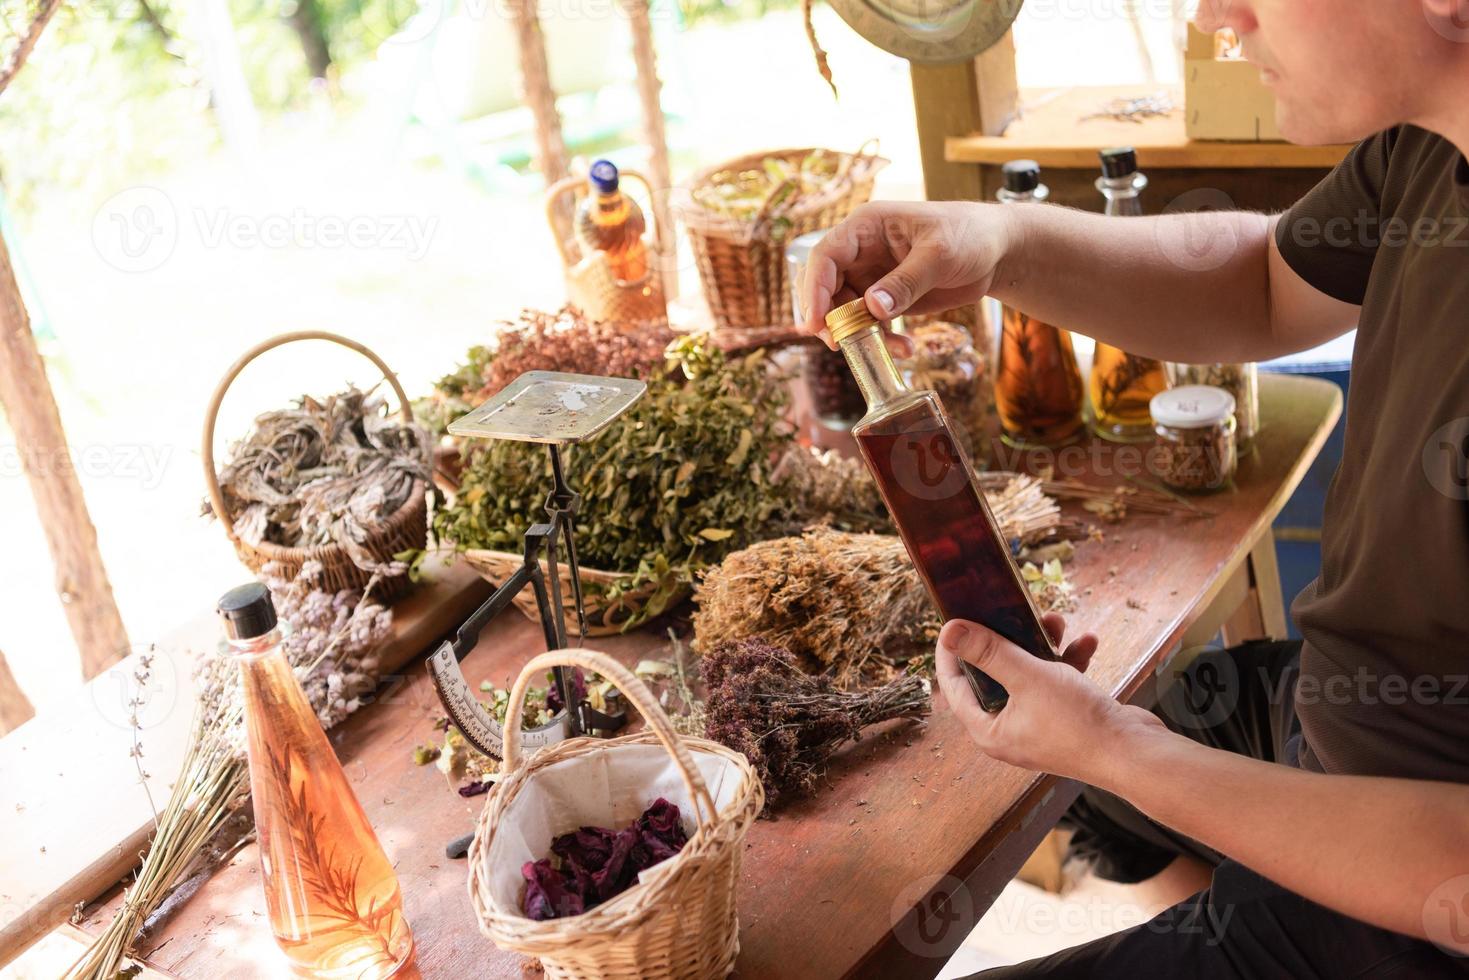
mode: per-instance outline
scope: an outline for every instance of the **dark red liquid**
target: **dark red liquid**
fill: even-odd
[[[930,393],[891,415],[858,426],[854,434],[910,556],[944,619],[962,619],[982,624],[1032,654],[1048,659],[1055,655],[1006,544],[975,485],[968,464],[957,448],[935,396]],[[965,664],[971,685],[985,710],[1000,710],[1008,696],[1002,686],[984,673]]]

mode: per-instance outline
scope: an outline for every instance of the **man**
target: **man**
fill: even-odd
[[[1192,666],[1173,698],[1221,683],[1232,712],[1200,723],[1187,702],[1166,697],[1157,714],[1114,702],[1082,675],[1097,639],[1083,636],[1055,663],[1032,658],[975,623],[949,622],[938,640],[938,669],[945,698],[983,752],[1008,763],[1078,779],[1090,786],[1070,815],[1079,845],[1105,875],[1134,882],[1163,872],[1208,886],[1143,926],[994,975],[1011,977],[1431,977],[1469,974],[1469,486],[1463,468],[1469,432],[1469,13],[1463,0],[1202,0],[1201,29],[1234,28],[1276,98],[1279,126],[1296,143],[1361,141],[1333,174],[1282,216],[1221,212],[1120,220],[1054,207],[956,203],[867,205],[838,227],[813,252],[805,284],[812,333],[832,306],[860,295],[880,319],[971,304],[984,295],[1142,355],[1183,362],[1257,361],[1313,347],[1358,325],[1343,461],[1327,498],[1321,577],[1293,603],[1304,644],[1258,643]],[[960,659],[980,667],[1010,689],[1010,704],[995,716],[983,713],[961,677]]]

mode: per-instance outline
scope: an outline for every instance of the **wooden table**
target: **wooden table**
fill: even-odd
[[[756,824],[749,835],[739,896],[742,930],[739,977],[933,976],[1070,802],[1077,788],[1064,780],[1004,766],[979,756],[941,703],[927,725],[899,725],[861,742],[841,757],[822,792]],[[1340,392],[1328,383],[1303,377],[1261,376],[1263,422],[1255,453],[1242,462],[1236,490],[1204,499],[1212,518],[1136,517],[1105,527],[1106,540],[1081,546],[1069,573],[1081,593],[1072,626],[1103,637],[1090,674],[1119,698],[1145,697],[1174,651],[1224,627],[1234,639],[1285,630],[1269,525],[1311,462],[1340,411]],[[469,829],[482,801],[455,796],[435,769],[411,764],[412,747],[432,738],[431,721],[440,710],[421,666],[387,689],[380,703],[350,719],[335,736],[347,773],[399,872],[423,977],[519,977],[524,963],[480,937],[467,899],[465,864],[444,858],[444,843]],[[248,848],[204,886],[149,943],[151,965],[180,977],[266,977],[280,964],[266,924],[254,850]],[[539,628],[512,612],[488,629],[466,664],[470,676],[505,684],[540,642]],[[629,664],[665,644],[664,637],[652,632],[598,641],[595,645]],[[1105,446],[1088,465],[1094,481],[1120,458]],[[96,931],[117,906],[115,895],[81,924]]]

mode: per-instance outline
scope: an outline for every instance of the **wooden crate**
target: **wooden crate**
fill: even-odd
[[[1186,112],[1185,127],[1187,137],[1194,140],[1278,141],[1282,139],[1276,125],[1274,96],[1260,80],[1258,67],[1240,59],[1216,57],[1216,35],[1202,33],[1189,24],[1184,63],[1185,101]]]

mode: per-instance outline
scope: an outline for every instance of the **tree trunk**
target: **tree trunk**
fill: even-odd
[[[54,565],[57,590],[82,660],[83,675],[88,680],[123,657],[128,651],[128,640],[99,551],[96,534],[70,456],[55,400],[31,329],[4,240],[0,236],[0,407],[5,411],[35,502]]]
[[[0,651],[0,736],[3,736],[34,716],[34,709],[10,671],[4,655]]]
[[[324,28],[321,10],[316,0],[295,0],[295,9],[288,18],[302,47],[312,78],[326,78],[333,62]]]
[[[535,124],[537,146],[536,163],[548,187],[568,174],[567,156],[555,94],[551,84],[547,55],[534,0],[510,0],[510,8],[515,29],[520,63],[523,98],[532,111]],[[571,235],[571,209],[569,197],[563,197],[555,209],[553,233],[563,241]]]
[[[644,140],[648,146],[650,155],[650,176],[654,191],[653,211],[664,246],[660,262],[666,297],[672,299],[678,295],[677,267],[674,238],[675,232],[669,201],[671,190],[671,175],[663,111],[661,107],[661,82],[658,76],[648,0],[622,0],[622,5],[630,24],[637,75],[637,82],[643,117]]]

